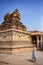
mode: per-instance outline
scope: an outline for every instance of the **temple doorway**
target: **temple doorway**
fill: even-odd
[[[36,36],[38,35],[32,35],[32,44],[35,44],[36,46],[36,48],[40,48],[41,46],[41,41],[40,43],[41,39],[41,36],[40,35]]]
[[[36,46],[37,49],[37,37],[34,35],[32,35],[32,44],[35,44]]]

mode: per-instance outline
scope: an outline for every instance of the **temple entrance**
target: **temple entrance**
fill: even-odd
[[[35,44],[36,46],[36,48],[40,48],[41,46],[41,35],[36,36],[38,35],[32,35],[32,44]]]
[[[32,44],[35,44],[36,46],[37,49],[37,37],[34,35],[32,35]]]

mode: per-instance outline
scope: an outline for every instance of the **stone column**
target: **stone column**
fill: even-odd
[[[41,36],[40,46],[42,49],[42,34]]]
[[[42,34],[41,36],[41,44],[42,42]]]
[[[39,49],[39,36],[37,36],[37,49]]]

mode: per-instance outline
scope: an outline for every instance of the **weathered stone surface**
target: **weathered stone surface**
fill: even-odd
[[[4,17],[4,21],[0,26],[0,30],[11,29],[12,28],[20,30],[26,31],[26,26],[22,24],[20,20],[21,18],[20,13],[19,15],[18,9],[14,9],[16,10],[12,13],[11,14],[7,13]]]
[[[7,29],[5,30],[1,30],[0,33],[0,52],[7,52],[11,53],[15,51],[16,50],[18,50],[19,51],[21,47],[22,51],[24,48],[28,48],[32,47],[31,38],[31,34],[25,31],[22,31],[14,29]]]

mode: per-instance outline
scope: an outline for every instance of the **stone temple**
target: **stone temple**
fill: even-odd
[[[26,30],[26,26],[22,23],[21,23],[20,19],[21,21],[21,17],[19,12],[18,9],[14,9],[16,10],[14,11],[10,14],[8,13],[4,16],[4,20],[2,24],[0,26],[0,53],[14,53],[16,50],[16,52],[19,51],[27,51],[32,50],[33,44],[36,44],[36,46],[38,49],[42,48],[43,44],[42,46],[43,38],[43,32],[39,31],[31,31],[27,32]]]

